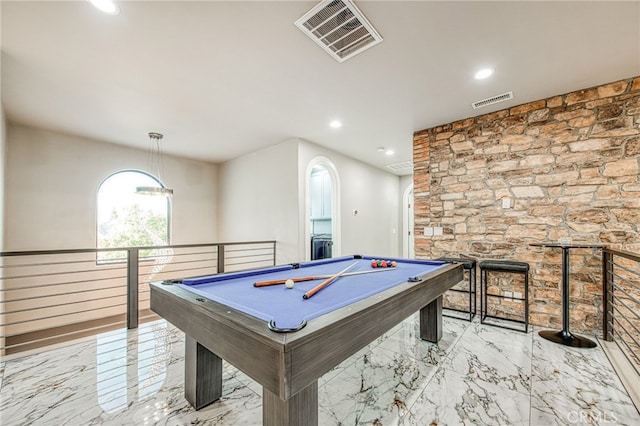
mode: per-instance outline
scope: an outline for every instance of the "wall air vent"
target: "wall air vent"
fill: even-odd
[[[379,43],[383,40],[380,35],[350,0],[324,0],[295,22],[295,25],[340,63],[369,48]]]
[[[513,92],[508,92],[503,94],[502,94],[489,98],[472,103],[472,108],[476,109],[484,107],[497,103],[502,102],[513,99]]]
[[[406,161],[402,162],[391,164],[384,166],[395,172],[400,172],[413,171],[413,162],[411,161]]]

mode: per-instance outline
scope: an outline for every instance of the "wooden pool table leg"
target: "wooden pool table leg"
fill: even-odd
[[[421,339],[436,343],[442,338],[442,296],[439,297],[420,310],[420,335]]]
[[[315,381],[288,400],[283,400],[273,393],[263,387],[263,426],[292,426],[296,425],[313,426],[318,426],[318,383]]]
[[[217,400],[222,396],[222,359],[189,336],[185,334],[185,397],[190,404],[197,410],[203,408]]]

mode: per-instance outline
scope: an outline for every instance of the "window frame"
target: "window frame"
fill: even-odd
[[[95,227],[94,233],[95,239],[95,246],[98,250],[108,250],[108,247],[100,247],[98,234],[100,225],[98,219],[100,207],[100,192],[106,182],[110,179],[117,175],[125,173],[135,173],[146,176],[152,180],[160,187],[164,188],[166,187],[160,179],[152,174],[143,170],[135,169],[123,169],[112,173],[105,177],[99,184],[95,193],[96,194]],[[167,236],[166,247],[171,246],[172,236],[172,221],[173,201],[172,197],[149,195],[140,195],[150,197],[161,197],[166,198],[167,206],[166,214],[167,228]],[[127,261],[126,257],[123,259],[100,259],[100,251],[96,253],[96,263],[103,265],[107,264],[124,263]],[[154,261],[154,257],[145,257],[139,256],[139,262],[147,262]],[[127,246],[123,249],[131,248],[148,247],[146,246]]]

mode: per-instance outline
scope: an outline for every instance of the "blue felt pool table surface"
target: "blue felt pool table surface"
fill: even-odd
[[[184,279],[179,286],[196,294],[270,323],[282,331],[300,328],[305,322],[364,299],[447,265],[446,262],[387,258],[378,258],[370,256],[348,256],[344,257],[238,272],[226,273],[203,277]],[[308,299],[303,299],[303,294],[322,282],[318,280],[295,283],[294,287],[290,289],[282,285],[254,287],[254,282],[320,275],[335,274],[357,262],[348,272],[367,271],[372,269],[371,263],[373,259],[392,260],[398,262],[394,269],[382,268],[378,272],[349,276],[342,276]]]

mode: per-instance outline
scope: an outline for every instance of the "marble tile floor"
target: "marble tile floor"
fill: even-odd
[[[418,317],[412,316],[319,379],[319,425],[583,425],[640,425],[640,416],[600,347],[593,349],[569,348],[540,339],[536,330],[525,333],[445,317],[443,340],[437,345],[418,340]],[[261,386],[229,364],[224,362],[224,386],[221,400],[200,411],[193,410],[182,396],[184,335],[164,320],[141,324],[138,330],[117,330],[32,354],[8,357],[0,361],[0,425],[257,425],[261,424]]]

